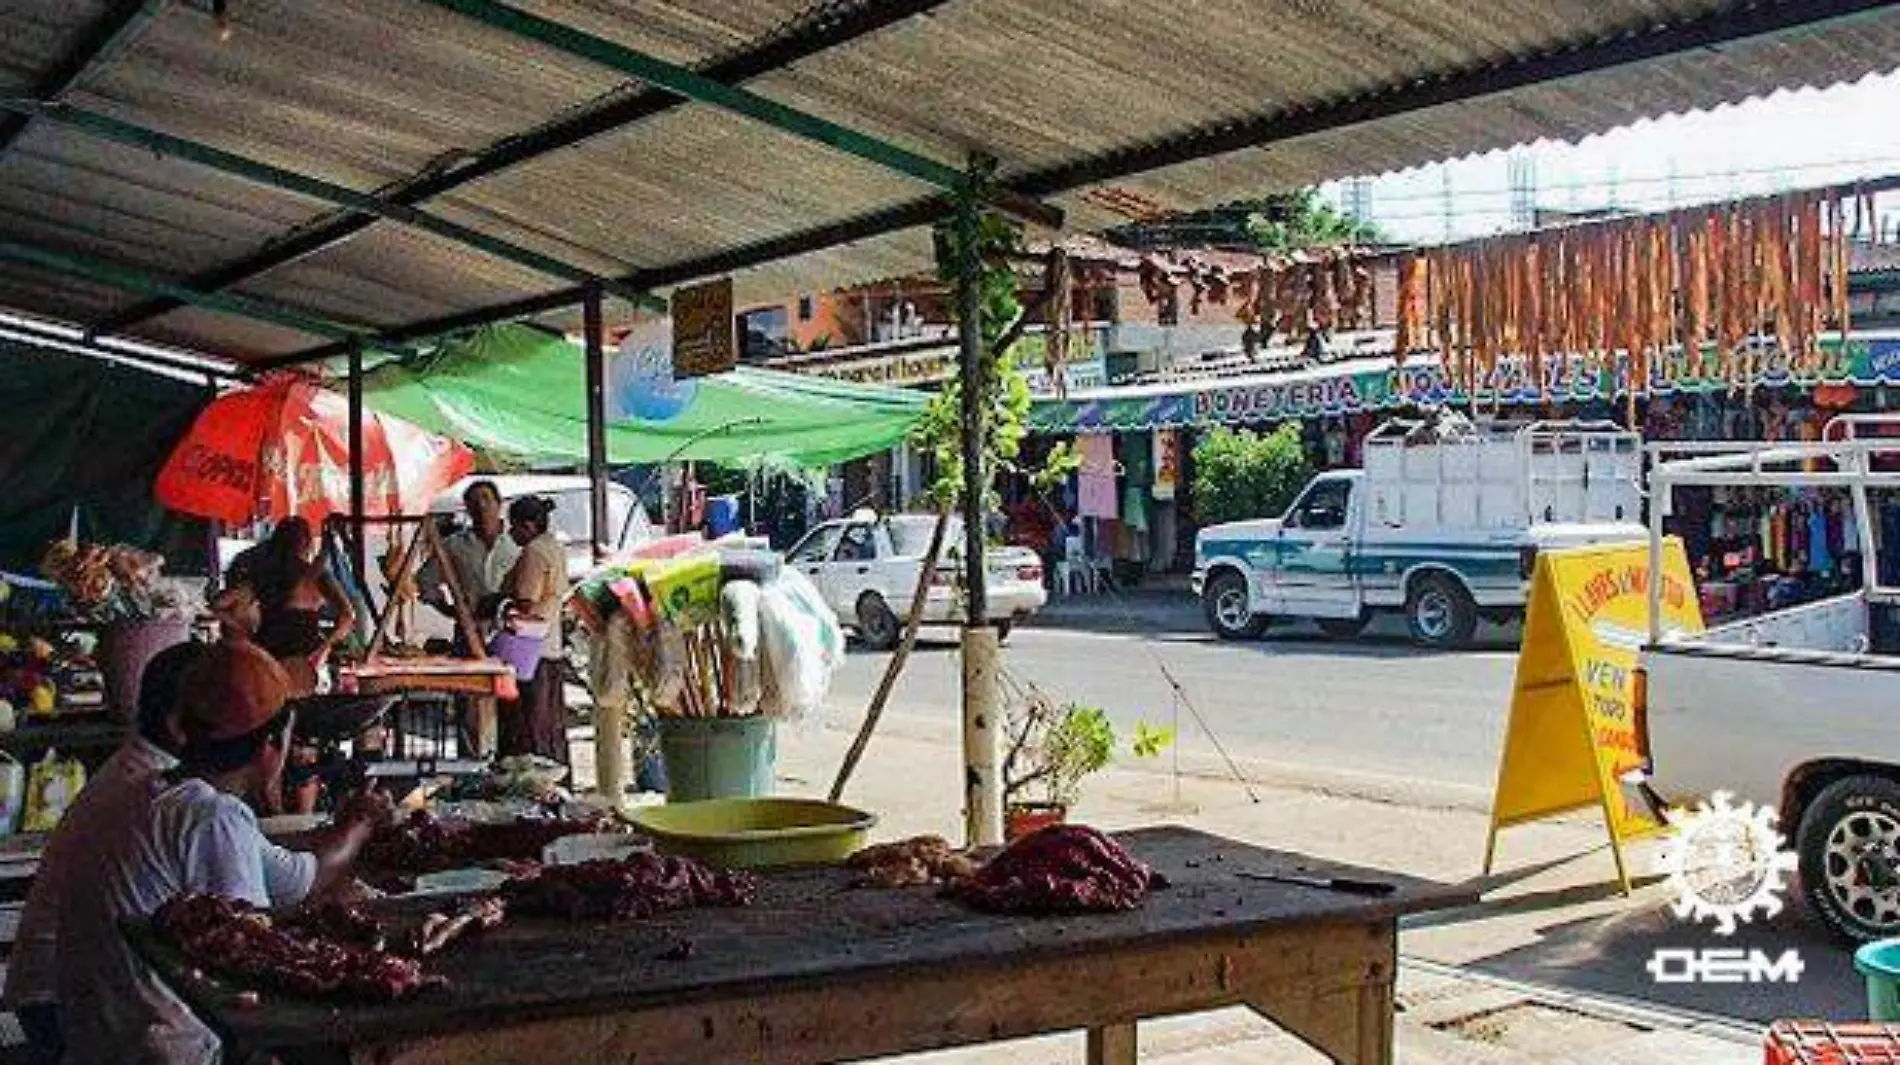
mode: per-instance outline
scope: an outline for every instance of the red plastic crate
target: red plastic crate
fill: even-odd
[[[1826,1022],[1782,1020],[1772,1025],[1765,1036],[1764,1065],[1900,1065],[1900,1024],[1859,1023],[1831,1024]]]

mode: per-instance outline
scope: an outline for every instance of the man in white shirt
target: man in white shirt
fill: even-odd
[[[213,1065],[221,1059],[217,1037],[131,952],[120,931],[121,920],[150,917],[168,899],[182,892],[216,893],[270,909],[295,905],[344,881],[357,853],[386,807],[371,801],[355,803],[308,853],[288,852],[264,838],[246,798],[255,800],[279,785],[292,722],[284,707],[289,678],[268,654],[246,641],[225,641],[210,647],[186,669],[179,685],[178,720],[183,742],[178,766],[69,812],[60,829],[87,858],[87,875],[67,877],[57,906],[57,1001],[67,1063],[121,1062],[145,1065]]]
[[[180,675],[204,650],[203,645],[187,642],[162,651],[146,665],[141,680],[136,732],[101,766],[78,796],[60,829],[53,833],[42,852],[20,918],[0,1000],[20,1021],[35,1065],[57,1065],[61,1058],[56,989],[57,909],[68,879],[88,871],[88,856],[68,826],[87,817],[79,812],[98,804],[122,805],[129,793],[145,787],[153,777],[174,767],[183,741],[175,714]]]
[[[472,482],[464,491],[463,500],[469,525],[443,539],[451,573],[445,573],[434,557],[429,557],[417,574],[417,596],[445,616],[455,618],[454,604],[459,603],[473,616],[484,601],[500,594],[520,555],[521,547],[505,532],[502,499],[495,483],[485,479]],[[486,756],[495,753],[497,741],[497,704],[493,698],[471,697],[466,702],[465,740],[476,754]],[[454,637],[459,653],[467,653],[459,628]]]

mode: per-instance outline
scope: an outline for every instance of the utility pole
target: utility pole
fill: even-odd
[[[988,625],[985,578],[985,494],[989,472],[984,462],[986,422],[981,280],[986,267],[979,248],[984,169],[973,160],[968,183],[958,196],[955,220],[955,243],[961,391],[962,514],[964,527],[965,619],[962,634],[962,703],[966,846],[989,846],[1002,843],[1002,783],[1000,779],[999,633]]]

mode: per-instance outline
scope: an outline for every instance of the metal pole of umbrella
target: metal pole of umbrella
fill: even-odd
[[[350,463],[351,560],[359,586],[368,589],[368,552],[364,519],[366,515],[365,458],[363,394],[363,352],[361,343],[351,345],[348,356],[348,436]]]
[[[966,844],[985,847],[1002,843],[1003,823],[999,717],[999,632],[988,626],[985,578],[985,492],[988,471],[984,463],[985,398],[981,279],[984,268],[979,247],[981,202],[977,171],[973,165],[969,184],[958,196],[956,216],[956,295],[958,308],[960,372],[963,544],[965,573],[965,622],[962,634],[962,701]]]
[[[594,285],[587,289],[583,302],[586,364],[588,472],[590,484],[592,547],[594,559],[599,562],[609,551],[608,465],[606,425],[603,301],[601,287]]]

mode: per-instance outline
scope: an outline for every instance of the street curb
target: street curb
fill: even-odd
[[[1760,1047],[1766,1026],[1750,1027],[1748,1023],[1718,1015],[1664,1006],[1608,994],[1581,992],[1495,976],[1464,967],[1449,965],[1401,953],[1399,966],[1442,978],[1486,985],[1544,1004],[1565,1007],[1590,1016],[1651,1029],[1674,1030],[1756,1048]]]

